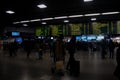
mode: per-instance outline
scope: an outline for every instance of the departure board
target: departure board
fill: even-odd
[[[71,35],[80,35],[81,34],[81,30],[82,24],[70,24],[71,31]]]
[[[58,26],[56,25],[50,25],[51,29],[51,35],[53,36],[57,36],[58,34]]]
[[[108,31],[109,27],[109,23],[103,23],[97,22],[93,22],[92,24],[93,30],[93,34],[105,34],[109,33],[109,29]]]
[[[36,30],[36,36],[43,36],[44,35],[43,28],[39,27],[37,27]]]
[[[117,33],[120,34],[120,21],[117,21]]]

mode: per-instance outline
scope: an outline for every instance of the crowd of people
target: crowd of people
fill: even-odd
[[[68,51],[69,55],[69,59],[67,63],[66,69],[69,70],[70,65],[73,63],[74,63],[75,59],[74,55],[76,51],[83,50],[87,50],[91,53],[92,53],[97,50],[101,52],[101,57],[102,59],[106,59],[106,55],[109,54],[109,58],[113,58],[112,59],[116,58],[117,65],[116,69],[114,73],[115,75],[120,77],[120,44],[116,43],[115,43],[111,40],[108,41],[104,39],[100,42],[99,43],[93,42],[84,42],[76,41],[76,40],[75,36],[71,36],[71,38],[70,42],[64,42],[63,39],[64,37],[61,35],[57,37],[55,41],[53,40],[48,40],[46,41],[42,39],[30,40],[31,39],[26,40],[25,39],[21,45],[20,45],[15,41],[11,42],[5,46],[6,45],[3,45],[3,49],[4,51],[7,50],[9,51],[9,55],[10,57],[13,56],[17,56],[17,52],[20,46],[20,48],[22,47],[26,53],[26,56],[28,59],[33,49],[37,57],[37,59],[42,59],[43,53],[45,52],[46,48],[50,50],[50,56],[53,57],[53,61],[55,62],[59,60],[63,60],[64,64],[65,62],[66,50]],[[114,52],[117,47],[116,57]]]

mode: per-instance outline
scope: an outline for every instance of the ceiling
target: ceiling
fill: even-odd
[[[100,13],[109,12],[120,11],[120,1],[118,0],[94,0],[91,2],[85,2],[82,0],[0,0],[0,20],[1,20],[0,24],[5,26],[8,25],[14,25],[16,26],[21,25],[24,23],[14,24],[12,23],[15,22],[16,22],[28,20],[40,19],[52,17],[52,18],[62,16],[79,15],[89,14],[94,13]],[[108,20],[112,21],[116,20],[120,20],[120,14],[116,14],[112,15],[103,15],[87,17],[83,16],[84,17],[74,18],[67,18],[69,21],[69,23],[73,23],[86,22],[90,21],[91,18],[94,17],[98,20],[96,21],[108,21]],[[41,22],[47,22],[47,24],[64,24],[63,19],[59,19],[59,20],[54,19],[52,20],[44,21],[28,22],[26,23],[30,26],[37,26],[41,25]],[[44,4],[48,7],[44,9],[42,9],[38,8],[37,5],[40,4]],[[7,14],[6,12],[7,10],[11,10],[15,12],[14,14]]]

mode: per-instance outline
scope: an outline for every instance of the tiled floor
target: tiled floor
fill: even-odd
[[[115,59],[109,59],[108,56],[106,56],[107,58],[103,60],[102,58],[101,60],[100,52],[88,53],[88,51],[77,51],[75,55],[76,60],[79,60],[80,62],[80,74],[78,77],[70,76],[66,71],[64,76],[62,76],[56,75],[51,73],[52,59],[49,55],[49,53],[48,52],[44,53],[43,58],[42,60],[36,60],[35,58],[35,54],[34,52],[31,54],[29,59],[26,58],[26,53],[22,51],[19,51],[17,56],[15,57],[9,57],[7,52],[5,53],[2,52],[4,51],[0,51],[0,80],[118,80],[113,74],[113,72],[116,66],[116,63]],[[67,53],[66,58],[66,63],[67,63],[69,55]]]

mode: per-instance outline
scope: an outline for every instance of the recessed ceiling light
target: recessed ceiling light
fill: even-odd
[[[94,0],[84,0],[84,2],[89,2]]]
[[[64,23],[68,23],[70,21],[68,20],[64,20]]]
[[[5,12],[9,14],[14,14],[16,12],[9,10]]]
[[[39,4],[41,5],[37,5],[37,7],[42,8],[46,8],[48,7],[44,4]]]
[[[27,24],[23,24],[23,26],[29,26]]]
[[[48,24],[46,22],[42,22],[42,24]]]
[[[116,14],[120,13],[120,12],[104,12],[106,13],[102,13],[102,15],[105,15]]]
[[[96,18],[91,18],[91,21],[96,21]]]

